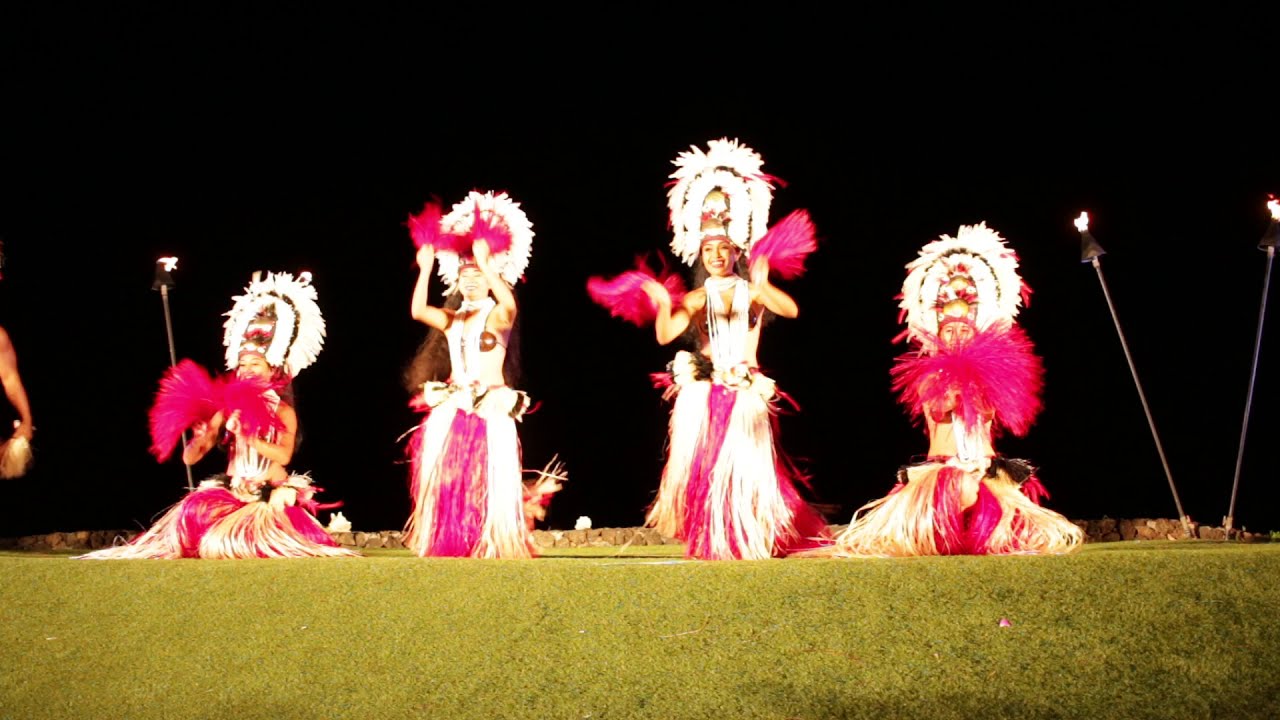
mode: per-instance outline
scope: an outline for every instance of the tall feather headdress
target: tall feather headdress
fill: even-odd
[[[268,273],[264,279],[256,272],[242,295],[234,296],[232,309],[225,314],[223,343],[226,348],[226,369],[236,368],[241,353],[252,352],[263,355],[269,365],[276,368],[283,367],[292,377],[313,363],[322,349],[326,330],[325,321],[318,305],[316,289],[312,286],[310,273],[302,273],[296,280],[290,273]]]
[[[940,313],[949,306],[960,306],[979,331],[1001,321],[1012,322],[1029,297],[1030,291],[1019,274],[1017,256],[997,231],[981,222],[975,225],[961,225],[955,238],[945,234],[921,247],[917,258],[906,265],[908,271],[900,297],[900,321],[905,318],[907,327],[899,337],[926,345],[938,334]]]
[[[532,224],[518,203],[514,201],[504,192],[481,192],[472,190],[465,199],[453,205],[449,213],[440,218],[436,254],[437,273],[445,285],[444,294],[449,295],[457,291],[458,271],[464,260],[470,256],[472,243],[479,238],[489,243],[491,263],[500,276],[510,285],[514,286],[524,274],[530,259],[534,234]]]
[[[735,140],[723,139],[709,141],[706,152],[693,145],[689,151],[680,153],[673,163],[677,169],[669,176],[674,182],[668,192],[669,221],[673,232],[671,250],[687,264],[692,265],[698,257],[704,233],[704,221],[709,211],[722,216],[714,219],[715,233],[725,235],[738,249],[747,250],[767,232],[774,178],[762,171],[762,158],[755,150]],[[723,207],[709,209],[708,196],[718,192],[723,195]]]

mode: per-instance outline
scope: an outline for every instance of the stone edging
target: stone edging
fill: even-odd
[[[1193,525],[1189,536],[1178,519],[1103,519],[1074,522],[1084,530],[1087,543],[1127,541],[1196,539],[1224,540],[1228,537],[1224,528]],[[569,530],[535,530],[532,537],[539,548],[647,546],[681,544],[676,540],[665,537],[652,528],[594,528]],[[93,531],[57,532],[13,538],[0,538],[0,548],[34,551],[67,550],[91,550],[131,541],[140,531],[100,530]],[[344,546],[356,548],[403,548],[402,533],[398,530],[373,532],[359,531],[333,532],[332,537]],[[1270,542],[1269,534],[1248,532],[1233,528],[1232,539],[1247,542]],[[839,533],[845,525],[831,525],[832,533]]]

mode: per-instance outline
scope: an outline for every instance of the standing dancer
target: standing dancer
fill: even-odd
[[[409,383],[417,395],[414,406],[428,415],[410,442],[412,512],[405,526],[405,545],[421,557],[531,558],[537,555],[531,532],[535,521],[542,518],[551,495],[560,488],[558,472],[545,473],[526,487],[516,425],[530,405],[527,394],[510,386],[516,381],[516,323],[518,308],[512,286],[522,277],[530,256],[533,232],[525,212],[504,193],[473,191],[442,218],[439,203],[428,203],[421,213],[410,218],[411,233],[417,245],[418,278],[411,301],[411,316],[432,328],[409,372]],[[434,265],[445,284],[443,306],[429,304],[429,284]]]
[[[218,444],[225,446],[229,455],[226,472],[203,482],[130,543],[76,556],[83,559],[262,558],[339,557],[359,555],[335,542],[313,514],[336,505],[319,505],[309,476],[288,471],[296,444],[298,421],[292,402],[292,379],[316,359],[324,340],[325,326],[308,273],[295,280],[290,274],[268,274],[264,281],[256,273],[244,295],[236,296],[224,326],[226,367],[235,372],[215,379],[192,360],[183,360],[166,372],[150,414],[153,453],[162,461],[168,459],[184,431],[191,430],[194,436],[182,451],[183,462],[193,466]]]
[[[6,399],[16,417],[12,421],[13,433],[6,436],[4,429],[0,424],[0,479],[18,478],[26,474],[32,464],[33,456],[30,443],[35,433],[29,399],[18,368],[18,357],[10,336],[5,328],[0,327],[0,382]],[[0,269],[4,265],[3,244],[0,240]],[[0,413],[2,417],[8,413]]]
[[[913,419],[923,423],[929,440],[928,456],[901,469],[891,493],[860,508],[833,545],[808,554],[841,557],[976,554],[1060,554],[1078,549],[1084,537],[1080,528],[1061,515],[1038,504],[1048,495],[1028,461],[999,455],[992,441],[1002,431],[1025,436],[1040,409],[1044,370],[1030,340],[1013,320],[1030,293],[1017,271],[1017,257],[996,231],[981,224],[961,227],[955,238],[945,235],[925,245],[908,267],[899,305],[908,325],[898,339],[906,338],[915,348],[897,359],[891,371],[895,391]]]
[[[683,337],[694,349],[678,351],[667,372],[653,377],[668,400],[674,399],[669,427],[668,454],[657,496],[646,514],[646,525],[686,542],[686,557],[701,559],[761,559],[781,556],[828,541],[826,520],[802,498],[796,486],[807,481],[777,444],[777,405],[784,397],[759,367],[757,354],[762,328],[773,315],[794,319],[799,311],[793,298],[771,282],[771,273],[787,279],[802,274],[804,258],[817,246],[807,212],[796,210],[771,230],[767,226],[774,178],[762,173],[760,155],[735,140],[711,140],[705,153],[696,147],[678,156],[668,203],[674,236],[670,248],[688,265],[700,260],[694,289],[685,294],[678,275],[655,276],[643,266],[609,280],[591,278],[587,289],[598,303],[639,326],[653,322],[657,341],[664,346]]]

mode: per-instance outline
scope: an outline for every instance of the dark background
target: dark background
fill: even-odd
[[[222,315],[255,271],[312,271],[329,330],[325,351],[295,382],[303,437],[292,467],[309,472],[359,530],[399,529],[409,512],[402,434],[415,424],[399,375],[425,333],[407,314],[416,269],[404,220],[434,193],[451,205],[472,189],[509,191],[534,222],[533,258],[520,286],[524,387],[540,405],[521,425],[526,467],[540,467],[558,453],[571,478],[551,506],[547,525],[563,529],[589,514],[597,527],[638,525],[659,481],[668,408],[647,380],[675,351],[590,303],[586,278],[624,271],[641,252],[668,253],[666,183],[676,154],[719,137],[736,138],[763,154],[766,170],[787,183],[775,192],[773,219],[806,207],[821,236],[804,278],[782,284],[799,301],[801,317],[768,327],[759,359],[802,410],[782,417],[782,445],[813,474],[813,496],[837,523],[890,488],[896,467],[927,446],[888,390],[903,268],[931,238],[983,220],[1007,237],[1035,294],[1019,317],[1046,363],[1045,410],[1027,437],[999,440],[1000,450],[1038,463],[1053,507],[1073,518],[1178,516],[1175,494],[1195,521],[1218,525],[1230,505],[1268,259],[1257,245],[1268,225],[1267,193],[1280,192],[1275,36],[1259,15],[1000,13],[827,16],[820,12],[602,6],[587,14],[474,7],[409,15],[277,5],[271,10],[49,12],[10,6],[3,14],[3,96],[0,321],[12,335],[36,419],[36,464],[27,478],[6,482],[4,534],[143,526],[187,490],[183,466],[148,456],[147,409],[169,358],[164,307],[151,282],[156,257],[179,256],[169,310],[177,355],[220,370]],[[1273,448],[1280,425],[1277,318],[1266,318],[1238,489],[1235,526],[1280,530]],[[1084,209],[1103,248],[1102,276],[1082,260],[1073,219]],[[1105,279],[1169,467],[1166,472],[1102,286]],[[195,467],[195,480],[222,469],[223,455]]]

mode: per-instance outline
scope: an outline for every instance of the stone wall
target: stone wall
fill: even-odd
[[[1192,525],[1188,534],[1178,519],[1103,519],[1074,522],[1084,530],[1088,543],[1128,541],[1193,539],[1224,540],[1227,534],[1224,528]],[[648,528],[594,528],[577,530],[534,530],[534,540],[539,548],[607,547],[644,546],[679,544],[676,540],[664,537],[655,530]],[[0,538],[0,549],[39,551],[64,550],[91,550],[129,541],[140,531],[76,531],[72,532],[57,532],[13,538]],[[333,537],[344,546],[356,548],[404,548],[401,531],[353,532],[333,532]],[[1232,529],[1232,539],[1249,542],[1263,542],[1271,540],[1269,534],[1248,532]],[[832,525],[832,533],[839,533],[845,525]]]

